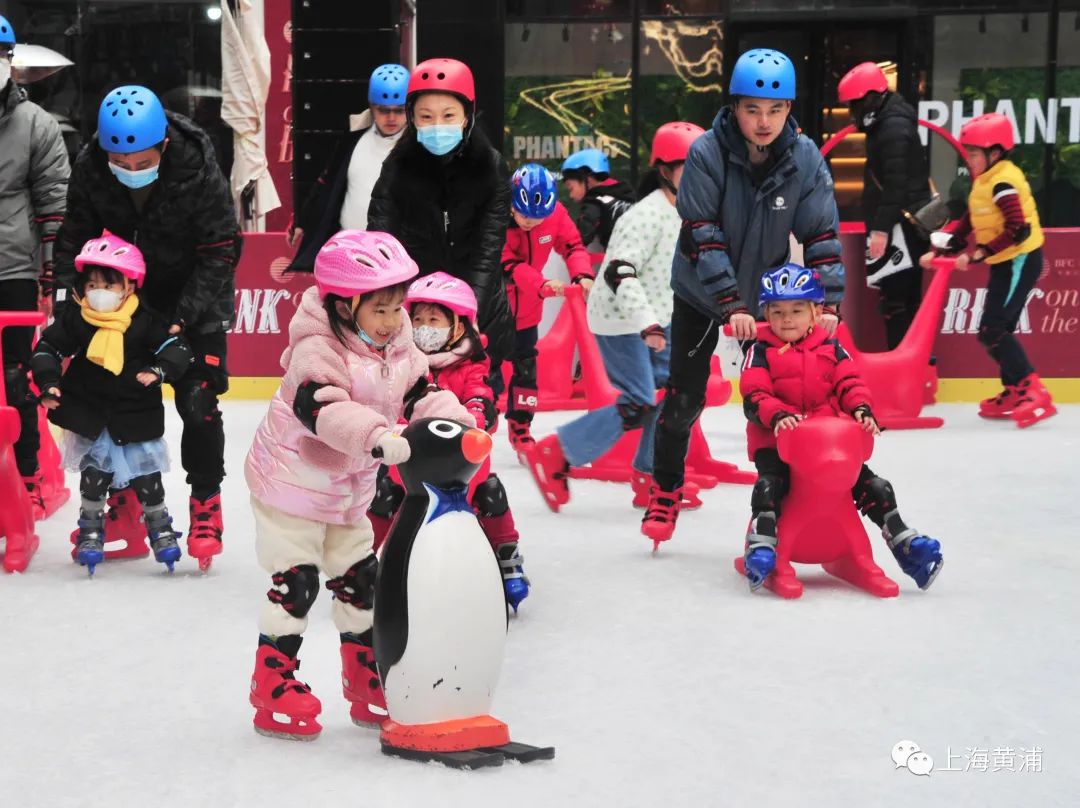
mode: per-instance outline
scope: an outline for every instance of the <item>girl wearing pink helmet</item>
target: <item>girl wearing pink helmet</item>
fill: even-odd
[[[490,360],[474,324],[477,311],[476,297],[467,283],[440,270],[412,283],[405,298],[412,320],[414,342],[427,356],[430,382],[440,389],[451,392],[470,413],[479,428],[494,432],[496,428],[495,396],[489,384]],[[528,593],[529,582],[523,573],[522,558],[518,551],[518,535],[505,490],[499,478],[491,473],[489,458],[474,476],[469,491],[469,498],[501,567],[507,599],[515,611]],[[381,475],[377,493],[368,513],[376,533],[376,548],[380,545],[404,496],[403,488],[388,475]]]
[[[326,585],[335,595],[331,613],[341,637],[342,680],[352,719],[359,724],[378,724],[386,717],[385,704],[374,665],[371,610],[377,565],[373,549],[374,534],[366,513],[374,497],[380,461],[372,455],[377,449],[388,466],[408,460],[410,445],[391,430],[406,413],[417,418],[436,416],[472,423],[472,417],[449,392],[430,390],[426,355],[414,345],[411,325],[402,307],[408,283],[418,274],[417,266],[396,239],[386,233],[345,230],[330,238],[317,254],[314,267],[315,285],[304,293],[289,326],[289,345],[281,357],[284,377],[255,436],[244,466],[255,520],[257,558],[274,582],[259,618],[260,634],[250,694],[256,732],[310,740],[319,734],[321,705],[307,685],[293,678],[308,612],[318,594],[320,569],[330,577]]]
[[[138,248],[104,230],[101,237],[88,241],[76,258],[78,306],[65,306],[37,343],[30,365],[50,421],[67,430],[62,446],[66,469],[80,472],[81,506],[77,529],[72,536],[75,559],[92,573],[104,558],[106,497],[110,489],[132,487],[144,511],[145,525],[156,560],[166,564],[170,572],[182,553],[164,499],[161,473],[168,470],[168,452],[163,440],[164,414],[160,385],[181,378],[193,360],[191,349],[180,335],[170,336],[169,326],[141,305],[137,291],[146,275],[143,257]],[[65,372],[61,364],[64,357],[73,357]]]

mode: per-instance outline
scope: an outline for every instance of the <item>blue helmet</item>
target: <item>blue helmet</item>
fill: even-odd
[[[368,100],[371,104],[387,106],[405,106],[406,96],[410,75],[409,70],[400,64],[389,63],[377,67],[373,72],[370,79],[368,91]]]
[[[165,139],[168,124],[163,106],[157,96],[150,89],[136,85],[127,85],[116,88],[105,95],[99,110],[98,123],[98,143],[104,151],[112,153],[133,153],[153,147]]]
[[[729,88],[729,96],[743,96],[787,100],[794,100],[796,96],[796,84],[795,69],[790,59],[779,51],[771,49],[752,49],[742,54],[738,59],[732,72]]]
[[[9,46],[13,47],[15,44],[15,35],[13,27],[9,21],[2,15],[0,15],[0,46]],[[6,50],[11,48],[4,48]]]
[[[804,300],[820,304],[824,303],[825,295],[817,272],[794,263],[788,263],[779,268],[768,272],[762,277],[758,305],[763,306],[771,302]]]
[[[598,149],[584,149],[568,156],[560,167],[564,175],[568,172],[573,172],[606,174],[610,173],[610,164],[607,155]]]
[[[527,163],[514,172],[511,179],[512,205],[519,214],[528,218],[541,219],[546,218],[554,212],[557,199],[558,186],[554,177],[544,166],[533,163]]]

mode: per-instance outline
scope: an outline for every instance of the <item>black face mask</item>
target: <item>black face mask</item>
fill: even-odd
[[[851,114],[854,124],[859,131],[864,132],[871,128],[876,122],[878,114],[883,105],[885,96],[881,95],[873,101],[869,96],[853,101],[850,106]]]

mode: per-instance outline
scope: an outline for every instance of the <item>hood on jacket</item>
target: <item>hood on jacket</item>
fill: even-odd
[[[458,343],[449,349],[427,354],[428,364],[432,370],[439,370],[471,357],[476,351],[472,338],[467,334],[460,339]]]
[[[716,135],[718,143],[726,150],[745,160],[749,160],[747,142],[740,129],[733,110],[730,106],[725,105],[717,114],[712,124],[712,128]],[[793,115],[789,114],[782,131],[769,147],[775,156],[779,157],[792,148],[797,141],[800,131],[798,124]]]
[[[16,84],[9,79],[7,85],[0,90],[0,120],[9,116],[18,105],[28,100],[28,95],[25,89]]]

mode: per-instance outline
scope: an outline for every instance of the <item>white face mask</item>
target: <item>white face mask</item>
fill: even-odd
[[[451,327],[438,328],[424,325],[414,329],[413,336],[414,342],[419,349],[425,353],[433,353],[444,347],[448,343]]]
[[[86,295],[90,308],[95,311],[104,313],[111,312],[118,310],[122,304],[123,298],[123,294],[107,289],[95,289],[87,292]]]
[[[0,57],[0,89],[6,86],[11,74],[11,61],[6,58]]]

